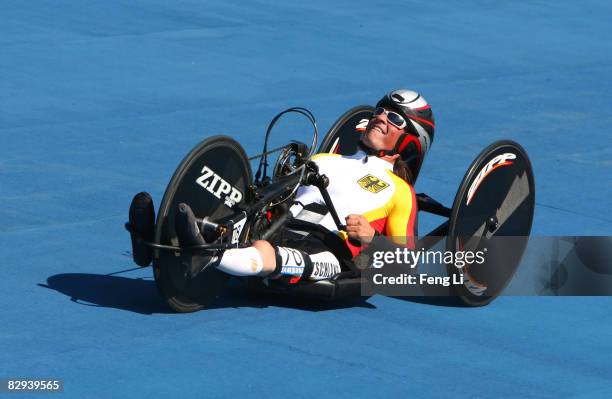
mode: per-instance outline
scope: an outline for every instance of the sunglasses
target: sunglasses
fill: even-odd
[[[399,114],[393,111],[389,111],[381,107],[379,107],[374,110],[373,117],[378,116],[382,114],[387,114],[387,120],[396,127],[402,130],[407,124],[406,120]]]

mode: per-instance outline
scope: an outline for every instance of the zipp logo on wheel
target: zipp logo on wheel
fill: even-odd
[[[511,159],[516,159],[516,155],[513,153],[503,153],[505,154],[498,155],[491,159],[478,173],[475,179],[470,186],[467,197],[466,206],[469,205],[478,188],[487,176],[494,170],[498,168],[503,166],[507,166],[512,164]]]
[[[201,171],[202,175],[196,179],[196,183],[207,190],[219,199],[223,199],[225,206],[231,207],[242,200],[243,196],[242,192],[218,175],[207,166],[204,166]]]

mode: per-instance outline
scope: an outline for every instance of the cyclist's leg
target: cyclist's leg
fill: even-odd
[[[225,250],[216,267],[220,270],[235,276],[256,276],[275,278],[288,278],[294,281],[305,279],[317,280],[329,278],[336,274],[341,272],[341,264],[335,255],[314,240],[303,240],[299,242],[287,242],[282,245],[273,245],[269,242],[263,240],[255,241],[251,247]]]
[[[255,276],[275,278],[286,277],[301,279],[312,279],[316,280],[330,277],[341,271],[340,262],[332,252],[318,239],[307,236],[306,238],[281,240],[277,245],[263,240],[256,241],[248,248],[233,248],[222,251],[202,251],[191,257],[187,269],[187,273],[190,277],[194,277],[207,267],[214,267],[233,276]],[[194,214],[187,205],[179,207],[175,219],[175,228],[181,245],[203,245],[205,241],[200,232]]]

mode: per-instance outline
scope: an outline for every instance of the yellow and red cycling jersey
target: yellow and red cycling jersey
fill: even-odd
[[[414,188],[392,172],[393,164],[360,151],[353,156],[345,156],[334,154],[317,154],[312,159],[317,165],[320,173],[326,175],[329,179],[328,191],[340,219],[343,223],[347,215],[354,214],[363,215],[377,232],[390,238],[396,244],[412,248],[414,244],[414,232],[417,209]],[[324,201],[318,188],[311,186],[301,186],[298,191],[291,211],[295,217],[306,205],[314,203],[324,205]],[[354,257],[362,249],[349,243],[345,233],[338,231],[331,214],[327,213],[318,223],[329,230],[340,235],[344,238]]]

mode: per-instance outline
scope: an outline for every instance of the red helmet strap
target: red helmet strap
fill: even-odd
[[[377,156],[381,157],[384,156],[390,156],[398,154],[404,159],[410,155],[411,157],[416,154],[404,154],[404,152],[412,152],[410,144],[413,143],[419,155],[421,152],[421,144],[417,136],[412,134],[404,133],[399,136],[393,149],[389,150],[379,150]]]

